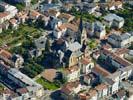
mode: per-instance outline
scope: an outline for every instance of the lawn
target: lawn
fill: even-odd
[[[18,29],[13,31],[9,29],[0,34],[0,46],[3,46],[1,45],[6,44],[11,47],[15,47],[13,46],[16,45],[23,42],[23,41],[27,39],[27,36],[32,36],[33,38],[38,35],[40,35],[39,29],[36,28],[32,26],[28,26],[27,24],[23,25],[20,25]]]
[[[58,86],[54,83],[49,82],[43,78],[42,77],[38,79],[37,78],[36,82],[42,85],[44,88],[45,89],[51,90],[55,90],[59,88],[59,86]]]

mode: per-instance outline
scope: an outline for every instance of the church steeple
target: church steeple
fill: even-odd
[[[82,46],[84,42],[87,38],[86,29],[84,27],[83,22],[82,13],[81,11],[80,24],[79,22],[78,33],[78,41]]]
[[[82,12],[81,14],[79,26],[79,32],[81,32],[82,34],[83,28],[83,23],[82,16]]]

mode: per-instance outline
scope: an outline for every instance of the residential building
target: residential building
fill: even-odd
[[[13,61],[16,68],[22,68],[24,66],[22,66],[24,62],[24,59],[22,58],[23,57],[17,54],[14,54],[11,59],[13,60],[11,61]]]
[[[9,70],[8,69],[7,77],[10,79],[16,84],[22,87],[26,87],[27,91],[28,90],[30,97],[34,97],[33,96],[37,97],[41,97],[42,96],[44,91],[43,92],[43,87],[39,84],[34,81],[30,78],[16,69],[12,68]]]
[[[73,15],[65,13],[62,13],[57,17],[62,20],[63,23],[67,23],[68,21],[68,23],[74,19],[75,17]]]
[[[18,29],[18,21],[17,20],[13,18],[14,19],[12,19],[9,21],[10,23],[10,27],[11,25],[12,29]]]
[[[96,91],[97,89],[98,95],[99,100],[101,98],[105,98],[103,97],[107,96],[108,90],[108,86],[106,84],[102,83],[95,87]]]
[[[102,39],[104,38],[106,34],[105,25],[103,25],[103,24],[99,22],[95,22],[94,25],[94,35],[99,38]]]
[[[79,93],[78,96],[79,100],[98,100],[97,95],[98,95],[96,90],[94,89],[90,89],[90,90]]]
[[[108,38],[108,42],[115,47],[129,47],[133,41],[133,39],[132,41],[133,35],[129,33],[125,33],[121,34],[118,33],[115,33],[111,34]]]
[[[109,27],[113,27],[122,28],[124,24],[124,18],[121,17],[115,14],[108,14],[108,15],[104,17],[104,24]]]
[[[89,73],[83,76],[84,79],[83,80],[86,85],[91,86],[96,83],[98,82],[98,78],[97,75],[96,75],[93,73]]]
[[[16,16],[15,16],[19,23],[25,23],[28,18],[27,13],[22,11],[20,12],[18,12]]]
[[[117,0],[119,1],[114,1],[108,2],[108,8],[109,10],[113,10],[122,9],[123,4],[122,1],[121,1]]]
[[[73,100],[75,98],[76,94],[82,90],[82,86],[79,81],[74,81],[76,82],[69,82],[64,85],[61,89],[61,96],[66,100]]]
[[[105,25],[98,21],[97,21],[93,23],[86,23],[86,26],[87,34],[92,37],[93,36],[98,37],[96,38],[103,39],[105,37],[106,33]]]
[[[78,79],[80,75],[80,68],[76,65],[74,66],[72,66],[68,68],[66,68],[64,72],[63,71],[65,79],[69,82],[72,81],[78,80]]]
[[[48,13],[51,17],[56,17],[57,18],[60,14],[60,12],[54,9],[50,9],[49,8]]]
[[[11,19],[9,18],[13,18],[11,17],[9,12],[3,12],[1,13],[0,14],[0,24],[1,24],[5,21]]]
[[[90,73],[93,67],[94,67],[94,63],[90,60],[92,59],[86,58],[82,58],[79,63],[80,69],[81,67],[81,71],[83,74],[87,74]]]
[[[33,20],[37,20],[41,15],[40,13],[34,10],[30,10],[32,11],[29,11],[29,18]]]

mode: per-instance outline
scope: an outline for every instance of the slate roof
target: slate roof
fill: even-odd
[[[118,41],[122,41],[130,38],[132,36],[128,33],[126,33],[119,35],[114,33],[112,34],[108,37]]]
[[[119,21],[123,21],[125,19],[121,17],[116,15],[117,14],[109,14],[103,18],[105,19],[103,20],[111,21],[115,20],[121,22]]]
[[[77,42],[73,42],[75,43],[70,44],[68,48],[68,50],[72,51],[73,52],[74,52],[81,49],[83,47]]]

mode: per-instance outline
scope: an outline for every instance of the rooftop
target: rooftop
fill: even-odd
[[[79,51],[80,50],[82,46],[77,42],[73,42],[75,43],[70,44],[68,48],[68,50],[73,51],[71,52]]]
[[[73,82],[69,82],[64,85],[61,89],[62,92],[66,94],[70,94],[73,90],[73,89],[78,87],[80,84],[80,82],[79,81],[75,81]]]
[[[111,73],[106,70],[98,65],[97,65],[93,68],[93,72],[103,76],[105,77],[111,75]]]
[[[103,83],[102,83],[94,88],[99,91],[100,91],[107,88],[107,85]]]
[[[76,66],[72,66],[68,68],[65,69],[65,73],[68,74],[70,74],[74,72],[79,70],[79,68],[76,64]]]
[[[2,56],[8,59],[11,59],[12,55],[11,53],[5,50],[0,48],[0,56]]]
[[[45,69],[43,73],[42,74],[41,73],[42,77],[51,82],[53,82],[57,74],[57,70],[55,69]]]
[[[0,18],[3,18],[8,16],[9,14],[9,12],[0,12]]]
[[[91,61],[89,58],[83,58],[83,60],[82,58],[80,62],[85,65],[87,65],[92,62]]]
[[[8,73],[17,79],[23,82],[27,85],[31,87],[29,88],[36,88],[37,89],[41,87],[41,85],[37,83],[30,78],[24,74],[22,73],[18,70],[14,68],[10,68],[12,69],[8,70]]]
[[[121,22],[119,21],[123,21],[125,19],[115,14],[109,14],[103,18],[105,19],[103,20],[111,21],[115,20]]]

